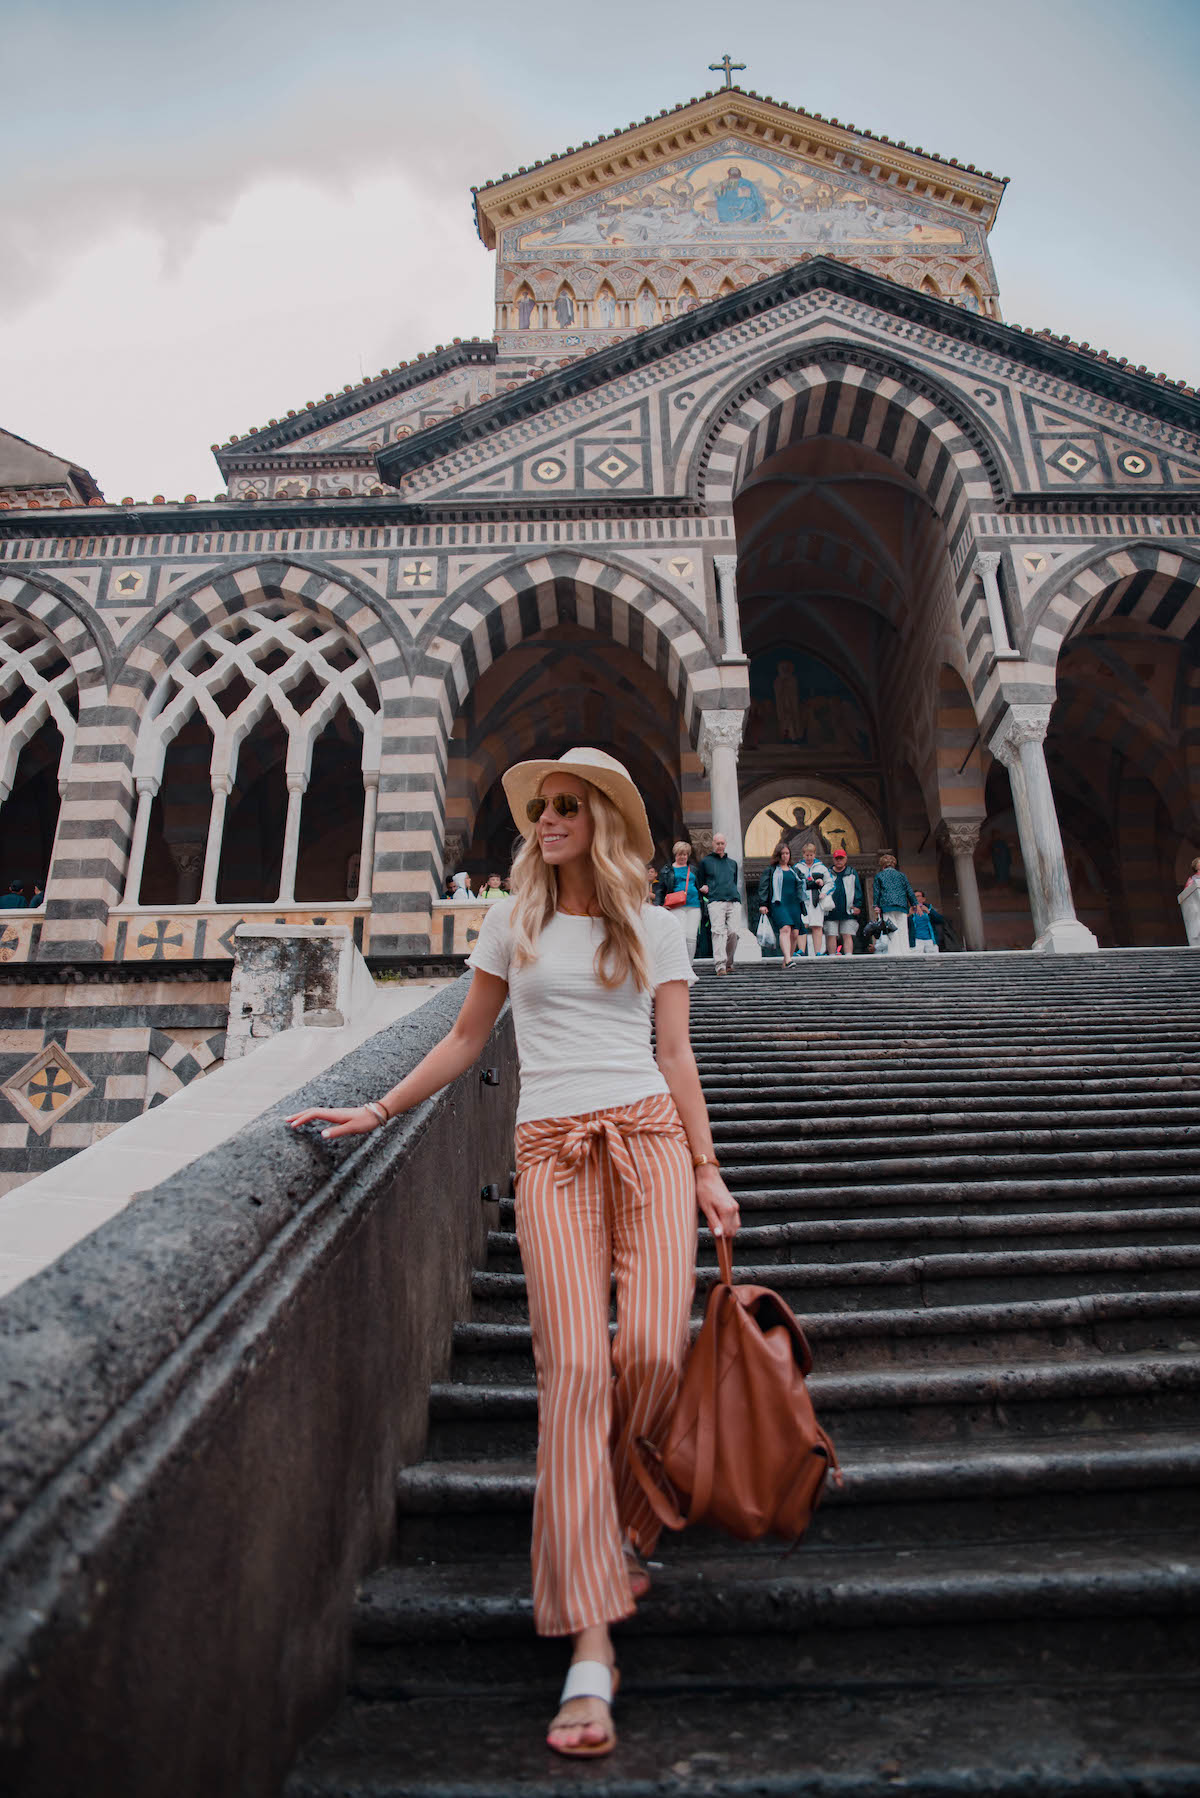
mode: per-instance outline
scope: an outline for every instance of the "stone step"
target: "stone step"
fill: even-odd
[[[889,1053],[892,1039],[911,1037],[931,1052],[965,1046],[979,1058],[995,1045],[1005,1050],[1079,1047],[1118,1056],[1136,1032],[1136,1047],[1142,1055],[1166,1045],[1181,1045],[1186,1052],[1194,1052],[1200,1007],[1177,1009],[1132,1023],[1127,1005],[1121,1005],[1107,1018],[1098,1018],[1092,1008],[1075,1018],[1056,1007],[1041,1020],[1022,1011],[1019,1018],[997,1019],[993,1011],[980,1010],[955,1014],[940,1006],[934,1016],[908,1012],[882,1016],[875,1007],[854,1019],[839,1007],[836,1018],[814,1016],[810,1008],[796,1018],[776,1021],[756,1011],[753,1022],[753,1050],[759,1056],[792,1047]],[[728,1055],[740,1038],[728,1019],[708,1024],[697,1018],[689,1031],[697,1054]]]
[[[1172,1094],[1176,1103],[1192,1102],[1200,1089],[1200,1064],[1190,1073],[1174,1064],[1172,1072],[1079,1075],[1073,1065],[1035,1079],[1020,1071],[1004,1071],[990,1079],[978,1075],[965,1083],[954,1069],[939,1077],[922,1068],[890,1069],[873,1078],[869,1094],[861,1093],[861,1079],[835,1081],[827,1064],[820,1072],[797,1076],[776,1076],[772,1069],[749,1074],[742,1063],[730,1076],[706,1075],[704,1089],[714,1107],[764,1103],[769,1105],[795,1103],[794,1094],[832,1106],[862,1107],[866,1115],[891,1107],[936,1109],[945,1098],[952,1100],[951,1110],[968,1105],[986,1108],[1030,1101],[1064,1109],[1075,1103],[1111,1103],[1122,1106],[1150,1095]]]
[[[996,1242],[1012,1248],[1037,1249],[1060,1247],[1200,1242],[1200,1203],[1189,1207],[1154,1207],[1096,1212],[1082,1210],[1009,1215],[1001,1214],[896,1217],[810,1218],[783,1223],[743,1226],[736,1237],[737,1256],[759,1264],[800,1261],[818,1253],[821,1260],[877,1259],[907,1253],[915,1242],[935,1244],[939,1250],[964,1252]],[[488,1271],[519,1271],[520,1261],[516,1232],[495,1230],[488,1237]],[[715,1248],[710,1231],[700,1228],[697,1259],[701,1265],[715,1266]]]
[[[1171,1355],[1110,1356],[1076,1361],[1024,1362],[1001,1370],[993,1364],[813,1375],[808,1386],[819,1416],[841,1455],[865,1446],[930,1442],[957,1443],[964,1454],[992,1441],[1136,1428],[1178,1429],[1200,1425],[1200,1352]],[[428,1455],[433,1460],[532,1454],[536,1446],[537,1396],[533,1380],[517,1384],[443,1382],[431,1389]]]
[[[710,1103],[708,1110],[715,1139],[722,1143],[752,1134],[758,1141],[797,1135],[805,1139],[863,1139],[877,1135],[935,1137],[942,1132],[1004,1134],[1014,1131],[1080,1132],[1175,1129],[1192,1129],[1200,1136],[1200,1085],[1195,1096],[1181,1103],[1179,1095],[1144,1096],[1135,1103],[1114,1096],[1107,1105],[1090,1102],[1070,1105],[1022,1102],[977,1102],[969,1108],[947,1106],[944,1100],[927,1101],[918,1107],[908,1100],[845,1100],[822,1103],[806,1093],[802,1105],[793,1099]]]
[[[1007,1441],[1002,1459],[991,1442],[972,1451],[973,1479],[958,1479],[961,1453],[949,1478],[939,1443],[874,1450],[849,1444],[845,1456],[852,1478],[844,1491],[831,1487],[812,1524],[805,1546],[888,1548],[895,1554],[946,1543],[1114,1542],[1147,1532],[1194,1530],[1200,1494],[1196,1431],[1121,1432],[1112,1442],[1104,1479],[1096,1478],[1097,1445],[1090,1432],[1072,1443],[1046,1438]],[[516,1459],[426,1460],[401,1475],[396,1560],[440,1563],[528,1556],[534,1483],[532,1454]],[[699,1528],[665,1536],[658,1554],[672,1561],[710,1558],[728,1549],[728,1539]],[[743,1545],[739,1552],[776,1556],[778,1544]]]
[[[284,1785],[284,1798],[572,1798],[587,1791],[608,1798],[815,1798],[875,1798],[889,1790],[917,1798],[1036,1798],[1037,1793],[1062,1798],[1184,1798],[1200,1789],[1200,1758],[1194,1743],[1195,1692],[1173,1675],[1042,1679],[977,1675],[966,1703],[970,1662],[959,1655],[959,1675],[942,1690],[930,1687],[927,1653],[906,1663],[920,1675],[895,1668],[874,1683],[862,1676],[835,1688],[818,1662],[794,1689],[803,1702],[787,1702],[696,1675],[665,1688],[625,1666],[615,1718],[620,1741],[612,1757],[597,1764],[564,1762],[545,1747],[544,1737],[561,1679],[563,1652],[560,1644],[531,1688],[494,1695],[476,1691],[408,1701],[349,1701],[302,1755]],[[1158,1624],[1136,1636],[1136,1647],[1151,1656],[1163,1647],[1164,1627]]]
[[[909,1305],[916,1294],[927,1305],[990,1304],[1155,1288],[1180,1290],[1195,1286],[1200,1268],[1200,1245],[1170,1245],[937,1254],[871,1261],[779,1263],[757,1266],[737,1262],[738,1284],[773,1286],[803,1319],[827,1312]],[[472,1279],[472,1316],[480,1322],[513,1322],[526,1304],[525,1276],[520,1273],[477,1272]],[[714,1267],[697,1271],[696,1307],[702,1308],[707,1291],[717,1276]]]
[[[777,1691],[797,1686],[813,1668],[814,1649],[830,1674],[856,1650],[867,1678],[882,1669],[910,1634],[966,1625],[976,1634],[975,1666],[993,1625],[1043,1625],[1047,1619],[1073,1624],[1081,1650],[1088,1632],[1113,1620],[1172,1619],[1191,1634],[1200,1597],[1200,1552],[1194,1530],[1149,1534],[1133,1546],[1114,1542],[942,1544],[908,1551],[806,1547],[795,1555],[746,1553],[729,1543],[720,1557],[666,1562],[654,1575],[653,1593],[619,1629],[619,1654],[630,1678],[659,1684],[719,1672],[733,1686],[765,1682]],[[355,1608],[352,1692],[377,1699],[430,1695],[449,1686],[512,1688],[566,1658],[533,1635],[527,1560],[499,1556],[492,1562],[417,1564],[384,1568],[361,1583]],[[1195,1639],[1171,1670],[1200,1678],[1200,1657]],[[1126,1662],[1119,1632],[1105,1655],[1111,1672]]]
[[[1186,1352],[1200,1348],[1200,1288],[1179,1291],[1141,1290],[995,1304],[913,1306],[907,1309],[848,1310],[807,1316],[803,1323],[819,1370],[827,1372],[905,1365],[962,1365],[993,1357],[1000,1362],[1048,1358],[1052,1350],[1073,1356],[1093,1348],[1107,1353]],[[474,1321],[455,1325],[451,1377],[473,1382],[494,1379],[505,1385],[523,1381],[532,1370],[529,1323],[486,1323]]]
[[[1171,1150],[1159,1158],[1146,1151],[1130,1155],[1121,1170],[1106,1166],[1102,1155],[1097,1163],[1084,1154],[1073,1156],[1065,1168],[1054,1156],[1013,1158],[1014,1163],[993,1171],[999,1158],[913,1156],[909,1167],[900,1166],[900,1159],[863,1160],[854,1164],[859,1184],[830,1182],[827,1168],[813,1169],[807,1162],[794,1164],[764,1185],[764,1173],[776,1174],[774,1166],[725,1164],[722,1171],[731,1188],[736,1188],[743,1217],[753,1210],[775,1211],[784,1205],[827,1215],[854,1214],[861,1206],[915,1206],[927,1200],[930,1208],[963,1207],[992,1202],[1018,1207],[1025,1197],[1034,1202],[1063,1200],[1073,1204],[1090,1195],[1095,1206],[1112,1199],[1123,1205],[1158,1196],[1177,1205],[1191,1203],[1200,1190],[1188,1153]],[[846,1163],[838,1161],[836,1170],[840,1176]]]
[[[1013,1046],[1002,1046],[979,1056],[952,1047],[928,1049],[918,1035],[912,1042],[868,1049],[782,1047],[772,1050],[768,1065],[760,1068],[756,1042],[742,1055],[728,1048],[719,1055],[697,1054],[697,1063],[705,1089],[720,1093],[723,1082],[740,1079],[765,1095],[797,1079],[816,1075],[828,1083],[836,1060],[838,1071],[861,1087],[866,1080],[888,1081],[894,1076],[927,1079],[949,1078],[957,1081],[960,1092],[967,1096],[989,1084],[1002,1083],[1006,1076],[1036,1077],[1043,1089],[1058,1077],[1152,1075],[1165,1069],[1194,1079],[1200,1072],[1190,1044],[1185,1051],[1171,1044],[1156,1050],[1130,1051],[1126,1054],[1067,1049],[1032,1053]]]
[[[1028,1181],[1039,1177],[1044,1189],[1071,1176],[1177,1177],[1187,1189],[1195,1190],[1200,1170],[1199,1142],[1182,1147],[1114,1149],[1086,1148],[987,1154],[970,1150],[916,1153],[911,1142],[893,1156],[873,1153],[839,1155],[834,1165],[815,1169],[807,1149],[795,1159],[726,1152],[721,1161],[722,1173],[731,1190],[768,1191],[798,1187],[847,1198],[855,1185],[895,1188],[917,1181],[944,1201],[950,1190],[965,1182],[990,1179],[992,1185],[1007,1176]],[[837,1186],[828,1178],[836,1171]]]
[[[1069,1125],[1056,1126],[1014,1121],[1008,1129],[995,1129],[966,1118],[965,1127],[955,1128],[951,1122],[940,1128],[930,1119],[922,1132],[897,1130],[889,1119],[881,1128],[837,1134],[823,1130],[820,1118],[808,1117],[808,1130],[799,1132],[794,1121],[714,1129],[722,1166],[777,1161],[785,1166],[799,1156],[807,1159],[836,1158],[838,1164],[882,1157],[973,1155],[1008,1161],[1028,1156],[1066,1158],[1081,1152],[1108,1155],[1131,1151],[1190,1151],[1200,1160],[1200,1115],[1195,1113],[1177,1125],[1153,1120],[1135,1125],[1122,1120],[1090,1127]]]
[[[992,1216],[998,1214],[1082,1210],[1090,1217],[1110,1208],[1118,1210],[1194,1207],[1200,1200],[1200,1183],[1190,1172],[1159,1174],[1028,1179],[1016,1177],[982,1180],[960,1180],[932,1186],[923,1181],[881,1180],[872,1186],[845,1187],[820,1184],[810,1179],[808,1184],[760,1188],[735,1179],[743,1224],[754,1227],[803,1221],[815,1217],[835,1224],[852,1219],[888,1219],[918,1212],[931,1216]],[[511,1198],[500,1199],[500,1222],[511,1228],[515,1222],[515,1204]]]

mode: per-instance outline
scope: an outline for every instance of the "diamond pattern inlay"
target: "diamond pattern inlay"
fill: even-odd
[[[37,1134],[41,1135],[64,1116],[93,1088],[93,1084],[59,1044],[52,1042],[4,1083],[0,1091]]]
[[[596,457],[587,464],[587,472],[596,476],[611,487],[616,485],[625,479],[639,468],[637,462],[623,451],[613,448]]]
[[[1049,466],[1077,481],[1096,466],[1097,459],[1074,443],[1068,441],[1060,446],[1056,452],[1046,459]]]

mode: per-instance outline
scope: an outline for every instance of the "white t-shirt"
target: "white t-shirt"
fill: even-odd
[[[468,965],[509,982],[522,1083],[516,1123],[551,1117],[565,1117],[626,1104],[669,1090],[650,1049],[652,992],[639,992],[630,976],[615,990],[602,985],[595,974],[595,956],[605,934],[602,920],[556,913],[537,941],[537,960],[510,971],[513,899],[506,898],[489,907]],[[695,981],[683,934],[669,911],[647,904],[640,915],[650,963],[652,989],[673,980]]]

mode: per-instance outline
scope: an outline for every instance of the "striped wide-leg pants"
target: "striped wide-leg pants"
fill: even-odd
[[[656,1095],[631,1105],[517,1126],[516,1228],[527,1285],[538,1393],[539,1434],[532,1548],[534,1626],[543,1635],[563,1635],[627,1616],[635,1609],[623,1552],[626,1539],[648,1554],[661,1528],[633,1474],[627,1449],[631,1439],[660,1436],[672,1409],[687,1345],[697,1233],[694,1169],[685,1132],[670,1095]],[[611,1278],[616,1274],[617,1332],[611,1345],[608,1330]]]

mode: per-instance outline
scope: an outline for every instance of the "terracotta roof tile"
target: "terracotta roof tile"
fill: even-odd
[[[684,111],[704,100],[731,94],[777,106],[796,118],[830,125],[838,129],[844,129],[859,137],[973,174],[982,174],[985,179],[998,180],[1007,185],[1008,177],[997,177],[990,171],[981,171],[974,165],[908,145],[902,140],[893,140],[884,135],[831,118],[827,120],[818,112],[811,112],[734,85],[728,88],[708,91],[704,94],[617,128],[593,140],[583,140],[579,146],[574,146],[487,182],[470,190],[473,195],[483,193],[517,177],[549,167],[577,153],[615,140],[627,132]]]

